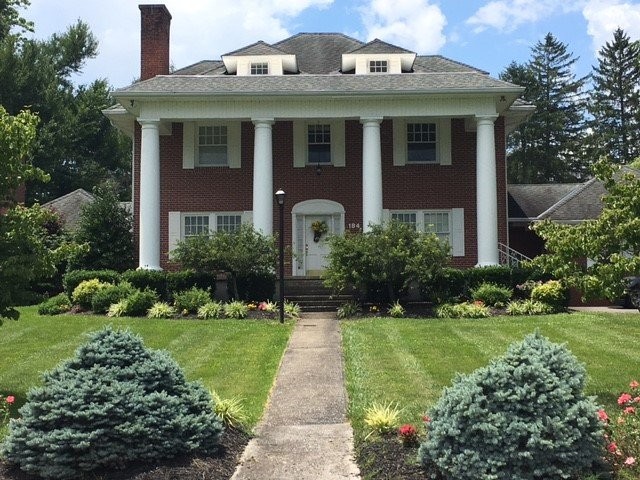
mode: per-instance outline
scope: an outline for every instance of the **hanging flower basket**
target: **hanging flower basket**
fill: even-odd
[[[312,223],[311,228],[314,234],[314,242],[318,243],[322,235],[328,232],[328,227],[326,222],[324,221],[316,221]]]

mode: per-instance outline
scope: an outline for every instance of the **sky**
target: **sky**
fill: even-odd
[[[640,0],[310,0],[164,0],[172,16],[170,56],[172,66],[179,68],[204,60],[219,59],[221,55],[261,40],[271,44],[300,32],[340,32],[366,42],[376,38],[422,54],[438,54],[482,69],[497,77],[512,61],[523,63],[530,58],[531,48],[549,32],[568,46],[568,50],[578,57],[576,76],[586,75],[597,62],[597,53],[604,44],[612,39],[614,29],[621,27],[634,40],[640,39]],[[21,13],[35,24],[35,38],[47,39],[52,33],[60,33],[80,19],[87,23],[99,42],[99,55],[87,62],[81,75],[73,79],[77,85],[89,83],[98,78],[106,78],[114,89],[127,86],[139,75],[140,13],[137,5],[142,3],[161,4],[163,0],[31,0],[31,5]]]

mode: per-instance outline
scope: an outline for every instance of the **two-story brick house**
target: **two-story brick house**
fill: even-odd
[[[171,16],[164,5],[141,5],[141,81],[112,93],[119,104],[105,112],[115,125],[134,138],[134,216],[140,268],[166,268],[169,253],[178,241],[190,235],[218,229],[233,229],[246,221],[265,234],[271,234],[278,222],[273,192],[281,188],[286,192],[285,241],[295,251],[286,275],[298,276],[315,275],[321,271],[328,247],[322,238],[314,242],[311,224],[325,221],[329,233],[366,229],[393,218],[439,234],[451,244],[454,265],[464,267],[499,264],[498,243],[507,243],[505,133],[527,115],[530,109],[516,101],[523,88],[491,77],[484,71],[438,56],[422,56],[379,40],[365,43],[338,33],[301,33],[271,45],[260,41],[222,56],[221,60],[205,61],[169,72],[169,32]]]

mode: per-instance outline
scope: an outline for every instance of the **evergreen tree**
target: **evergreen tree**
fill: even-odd
[[[614,33],[612,43],[607,42],[598,53],[598,66],[594,66],[593,82],[594,88],[589,110],[593,118],[591,122],[591,135],[589,143],[589,152],[596,158],[606,155],[615,163],[628,164],[640,155],[640,91],[637,87],[640,83],[640,42],[630,42],[629,36],[619,27]]]
[[[573,67],[579,58],[567,51],[567,46],[549,33],[533,47],[531,60],[525,65],[512,64],[502,75],[503,79],[517,83],[527,88],[524,99],[534,104],[536,109],[526,124],[518,128],[515,141],[512,137],[510,145],[512,147],[509,157],[509,181],[513,183],[542,183],[575,181],[585,176],[588,167],[585,163],[581,151],[584,128],[584,116],[586,108],[584,89],[587,78],[576,78]]]

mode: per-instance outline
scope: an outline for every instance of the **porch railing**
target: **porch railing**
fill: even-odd
[[[519,267],[522,262],[531,260],[532,259],[523,254],[502,243],[498,243],[499,251],[499,261],[500,265],[507,265],[511,267]]]

